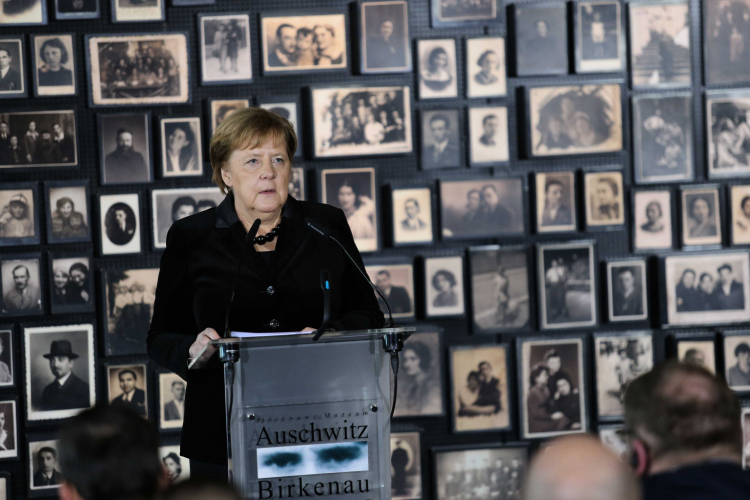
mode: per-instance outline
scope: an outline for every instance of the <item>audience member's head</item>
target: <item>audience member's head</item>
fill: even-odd
[[[172,487],[163,494],[160,500],[203,500],[207,499],[216,500],[242,500],[242,498],[234,488],[224,483],[212,482],[190,479],[177,484]]]

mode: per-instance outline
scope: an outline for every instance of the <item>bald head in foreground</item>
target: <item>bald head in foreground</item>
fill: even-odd
[[[523,499],[528,500],[640,500],[641,496],[639,484],[634,474],[622,460],[611,451],[603,446],[598,439],[588,435],[578,435],[557,440],[539,452],[532,462],[525,481]]]

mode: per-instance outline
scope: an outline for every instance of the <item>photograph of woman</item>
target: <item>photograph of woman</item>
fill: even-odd
[[[671,191],[636,191],[633,198],[634,232],[634,246],[636,250],[649,249],[667,249],[672,247],[671,197]]]
[[[463,262],[462,257],[425,258],[425,270],[426,310],[427,316],[442,316],[461,315],[465,313],[463,291]]]
[[[321,174],[323,187],[322,202],[340,208],[344,213],[358,249],[362,252],[369,251],[376,251],[378,247],[377,220],[377,210],[375,194],[375,173],[373,168],[323,170]]]
[[[162,156],[162,177],[185,176],[192,176],[203,175],[203,161],[200,131],[200,118],[161,118]]]
[[[401,368],[398,374],[399,392],[403,397],[396,406],[394,417],[441,415],[443,411],[442,386],[441,387],[442,373],[440,359],[440,344],[439,333],[435,332],[415,333],[405,342],[401,357]]]
[[[456,69],[456,48],[454,39],[441,39],[437,40],[418,40],[419,64],[420,68],[419,79],[419,99],[434,98],[446,98],[457,97],[458,91]]]
[[[505,39],[500,37],[492,38],[472,38],[466,40],[467,60],[467,97],[497,97],[506,95]]]
[[[683,245],[721,244],[722,238],[720,227],[719,202],[718,191],[715,187],[710,189],[687,189],[682,191],[683,235]]]
[[[180,455],[180,446],[176,445],[174,446],[163,446],[159,448],[159,454],[165,469],[166,474],[171,484],[178,483],[190,479],[191,475],[191,460]]]
[[[74,60],[73,39],[71,35],[58,35],[56,36],[38,36],[34,37],[36,71],[37,95],[73,95],[76,91],[74,75]]]
[[[10,189],[0,191],[0,205],[2,208],[0,211],[0,244],[21,243],[34,239],[38,243],[38,234],[35,227],[34,211],[36,208],[34,204],[34,191],[30,189]]]
[[[451,349],[452,379],[454,398],[453,424],[456,432],[503,429],[510,426],[508,400],[506,346],[457,347]]]
[[[94,294],[93,283],[90,276],[91,263],[89,257],[73,257],[71,258],[52,258],[51,266],[52,270],[52,291],[50,295],[52,312],[60,312],[86,311],[93,309]]]
[[[87,240],[90,236],[88,221],[87,191],[86,186],[71,186],[69,187],[49,187],[49,206],[54,207],[54,211],[50,214],[51,225],[49,238],[51,242],[74,241]],[[76,201],[79,203],[77,208]]]

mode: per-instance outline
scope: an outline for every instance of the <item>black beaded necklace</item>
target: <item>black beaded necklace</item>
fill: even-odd
[[[267,242],[273,241],[278,235],[279,230],[281,223],[278,224],[278,225],[265,235],[257,236],[255,237],[253,242],[254,244],[263,245]]]

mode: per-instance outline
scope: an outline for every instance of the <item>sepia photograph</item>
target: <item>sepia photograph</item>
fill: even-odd
[[[183,425],[186,388],[186,382],[176,374],[171,373],[159,373],[158,379],[159,390],[160,417],[159,421],[160,429],[181,429]],[[173,482],[172,478],[169,479]]]
[[[431,27],[437,27],[483,25],[501,24],[504,20],[504,10],[502,2],[495,0],[473,0],[469,1],[463,0],[459,1],[451,0],[431,0]]]
[[[220,14],[198,14],[198,23],[200,34],[201,66],[201,85],[247,83],[253,81],[252,71],[250,28],[249,13],[222,13]]]
[[[524,473],[528,468],[528,448],[524,446],[513,447],[506,445],[489,443],[484,445],[443,447],[433,448],[433,456],[436,500],[455,500],[464,498],[475,499],[520,499]]]
[[[258,98],[258,106],[271,111],[290,121],[294,128],[297,138],[297,148],[293,157],[298,159],[302,158],[304,150],[304,132],[302,128],[302,117],[300,97],[297,95],[290,95],[288,96],[271,96]]]
[[[509,161],[508,129],[508,116],[507,107],[475,107],[469,108],[469,128],[470,162],[472,166],[481,166],[504,163]]]
[[[107,356],[135,355],[146,354],[146,338],[149,330],[154,307],[155,295],[159,272],[159,268],[148,268],[146,269],[110,269],[102,271],[103,306],[106,329],[103,335],[104,339],[104,351]]]
[[[704,340],[678,339],[676,340],[677,350],[677,359],[683,363],[696,365],[704,368],[713,374],[716,374],[715,340]]]
[[[672,224],[672,194],[670,190],[659,191],[646,190],[633,192],[633,214],[634,250],[639,251],[671,249],[673,245]]]
[[[431,39],[419,40],[417,44],[419,81],[419,99],[452,98],[458,97],[458,80],[456,50],[456,41],[452,38],[447,39]]]
[[[96,19],[100,18],[100,0],[55,0],[55,16],[56,20],[69,20]]]
[[[408,153],[412,152],[412,134],[410,100],[410,86],[389,87],[373,86],[362,87],[312,88],[312,95],[314,154],[316,158],[340,157]]]
[[[211,126],[209,140],[224,119],[239,109],[250,108],[250,101],[247,99],[209,99],[208,102]]]
[[[77,94],[75,39],[73,34],[61,34],[57,35],[32,35],[33,61],[35,92],[36,96],[54,96],[73,95]]]
[[[17,399],[6,400],[0,401],[0,460],[17,459],[19,456],[19,439],[18,424]],[[0,495],[1,500],[8,500],[11,495]]]
[[[440,205],[443,239],[467,239],[491,236],[509,235],[522,236],[525,232],[524,201],[524,184],[522,178],[512,178],[498,179],[489,178],[473,180],[440,182]]]
[[[162,33],[157,34],[89,35],[85,38],[90,93],[89,98],[89,106],[117,106],[186,104],[190,102],[187,35],[183,33]],[[163,2],[163,0],[144,0],[144,2]],[[129,2],[133,0],[111,0],[115,2]]]
[[[629,4],[629,20],[630,30],[629,34],[631,77],[633,87],[641,87],[690,86],[691,72],[690,22],[689,5],[686,0],[668,0],[654,3],[645,2]]]
[[[750,185],[736,185],[730,187],[731,225],[732,245],[739,245],[750,244]]]
[[[152,190],[152,218],[154,249],[166,249],[167,235],[172,223],[189,216],[217,206],[224,200],[225,196],[217,186],[202,188],[188,188],[157,190]]]
[[[588,172],[584,174],[586,214],[586,225],[589,229],[597,227],[620,226],[625,223],[624,209],[625,205],[624,198],[623,176],[621,171],[605,171],[601,172]]]
[[[291,172],[288,189],[288,194],[295,199],[301,201],[306,201],[305,175],[305,171],[303,167],[292,167]]]
[[[118,23],[160,21],[165,21],[165,7],[164,0],[111,0],[112,23]]]
[[[394,319],[415,318],[414,298],[415,294],[413,264],[409,264],[366,265],[365,269],[371,281],[377,288],[388,305]],[[388,310],[381,300],[377,300],[384,315],[388,316]]]
[[[4,183],[0,189],[0,228],[0,246],[31,245],[40,243],[39,203],[37,199],[38,185],[35,181],[24,183]]]
[[[516,76],[544,75],[559,75],[568,73],[568,37],[567,8],[564,3],[547,3],[545,4],[515,4],[514,9],[515,16],[516,54]]]
[[[682,241],[684,246],[697,245],[722,245],[721,214],[718,187],[696,188],[682,188],[681,193],[682,221]]]
[[[133,193],[131,194],[99,195],[99,203],[101,246],[100,251],[102,255],[141,253],[140,202],[139,194]]]
[[[111,365],[107,366],[107,400],[110,406],[121,408],[129,408],[144,417],[148,418],[148,397],[147,368],[146,364],[134,364],[130,365]]]
[[[18,34],[13,36],[0,36],[0,99],[5,98],[23,98],[28,97],[28,89],[26,81],[26,68],[24,44],[24,38]],[[0,25],[2,25],[2,16],[0,16]]]
[[[52,496],[56,496],[60,485],[64,482],[58,461],[59,440],[52,438],[50,434],[38,440],[35,436],[31,435],[27,437],[28,449],[28,493],[29,497]]]
[[[479,346],[455,346],[450,348],[451,372],[453,404],[452,423],[454,433],[467,432],[509,430],[512,426],[510,418],[511,413],[508,378],[508,345],[481,345]]]
[[[102,185],[113,184],[124,184],[147,183],[153,182],[153,165],[151,147],[151,112],[137,113],[99,114],[99,130],[101,173]]]
[[[713,178],[745,177],[750,175],[750,124],[747,119],[750,115],[750,94],[746,91],[708,92],[706,97],[707,135],[706,139],[708,147],[708,177]]]
[[[594,336],[594,352],[596,364],[597,404],[597,419],[617,419],[623,417],[623,404],[625,393],[630,382],[653,368],[653,357],[652,336],[650,332],[626,332],[619,334],[598,334]]]
[[[540,315],[541,319],[540,324],[541,329],[553,329],[594,326],[597,324],[597,302],[595,266],[596,261],[593,241],[555,244],[538,244],[538,268]]]
[[[428,187],[400,188],[393,187],[391,191],[392,210],[393,218],[392,222],[393,228],[393,246],[423,244],[430,244],[434,241],[433,224],[432,189]]]
[[[420,438],[420,432],[392,432],[390,438],[391,487],[391,499],[396,500],[422,500],[422,468]]]
[[[585,360],[584,352],[585,346],[583,337],[548,339],[519,339],[518,357],[519,363],[519,394],[522,402],[520,412],[522,429],[521,436],[525,439],[550,437],[574,433],[583,433],[588,432],[586,386],[584,366]]]
[[[750,408],[743,407],[741,411],[743,441],[742,464],[743,469],[746,470],[748,469],[748,463],[750,460]]]
[[[535,174],[536,186],[536,229],[538,233],[577,231],[576,191],[574,172],[541,172]]]
[[[0,112],[0,151],[6,148],[5,152],[0,152],[0,169],[36,167],[74,167],[78,165],[76,125],[75,110],[56,110],[51,111],[17,112]]]
[[[65,243],[91,241],[91,221],[89,203],[89,181],[48,181],[44,183],[47,203],[47,242],[52,243]]]
[[[320,170],[321,202],[341,209],[346,217],[359,252],[368,252],[377,251],[379,247],[378,224],[378,207],[376,175],[374,167],[364,168],[326,169]]]
[[[66,418],[76,415],[85,409],[93,407],[96,402],[94,328],[91,324],[24,328],[26,384],[26,409],[28,421],[37,421]]]
[[[93,260],[90,254],[76,252],[60,254],[50,253],[48,257],[50,274],[48,280],[50,291],[50,304],[52,313],[93,312],[95,307],[95,294],[92,264]]]
[[[623,425],[610,425],[606,426],[598,425],[598,432],[601,443],[624,461],[627,462],[630,456],[629,441],[629,437]]]
[[[667,301],[665,324],[673,325],[726,324],[746,321],[750,310],[750,268],[748,252],[715,252],[713,253],[694,253],[682,255],[672,255],[664,258],[665,276],[664,280],[666,289],[663,293]]]
[[[507,94],[506,76],[507,72],[506,59],[505,39],[501,37],[482,37],[478,38],[467,38],[466,43],[466,64],[465,68],[467,85],[466,94],[467,98],[479,98],[502,97]]]
[[[424,257],[424,273],[425,281],[424,285],[426,305],[425,310],[426,317],[458,316],[465,314],[464,291],[463,277],[464,279],[463,257],[459,256],[449,257]]]
[[[13,337],[13,325],[0,326],[0,388],[7,388],[15,385],[15,372],[14,360],[15,352],[14,347],[15,341]]]
[[[423,170],[443,168],[451,168],[462,167],[463,157],[461,145],[462,138],[461,127],[461,120],[457,109],[451,110],[426,110],[421,112],[422,145],[421,154],[421,166]]]
[[[727,0],[725,1],[708,1],[703,4],[704,10],[702,23],[704,27],[703,40],[703,53],[705,80],[707,84],[728,84],[746,82],[750,81],[750,49],[747,45],[745,37],[750,29],[750,18],[747,14],[750,10],[750,0]]]
[[[180,445],[174,445],[172,446],[161,446],[159,449],[159,454],[167,474],[170,484],[175,484],[190,479],[190,459],[180,455]]]
[[[348,22],[346,11],[334,9],[321,10],[308,10],[306,14],[290,16],[287,12],[279,13],[261,13],[260,19],[262,48],[263,72],[266,75],[337,70],[345,70],[348,66],[347,48],[348,44],[347,26]]]
[[[44,306],[42,291],[43,284],[40,254],[25,254],[23,255],[3,255],[0,259],[0,282],[3,301],[0,313],[3,316],[27,316],[43,314]]]
[[[724,355],[725,377],[727,384],[734,390],[740,392],[750,391],[750,335],[746,332],[738,334],[732,333],[724,333]]]
[[[672,95],[641,95],[633,98],[634,165],[636,182],[640,184],[693,180],[694,174],[692,145],[693,141],[692,103],[690,94]]]
[[[408,2],[404,0],[391,0],[387,1],[364,1],[359,4],[360,66],[360,74],[404,73],[412,71],[411,51],[409,29]]]
[[[5,0],[0,6],[0,26],[16,26],[45,25],[48,23],[47,12],[47,2],[39,0]]]
[[[621,8],[621,3],[616,0],[586,0],[575,4],[575,26],[576,38],[575,43],[576,73],[593,73],[600,72],[621,71],[625,69],[625,44]]]
[[[614,261],[607,262],[607,283],[609,320],[610,322],[647,320],[648,316],[648,307],[646,269],[646,261],[639,259],[632,260]]]
[[[402,395],[395,409],[394,417],[440,416],[444,414],[441,359],[440,336],[439,332],[418,332],[413,334],[404,342],[404,346],[401,356],[401,368],[397,375],[399,391]]]
[[[613,152],[621,150],[623,146],[622,133],[621,87],[619,83],[597,84],[530,88],[527,93],[528,113],[530,127],[528,149],[530,157]]]
[[[203,176],[203,155],[200,117],[185,117],[181,118],[160,118],[161,146],[161,178],[176,177]]]

